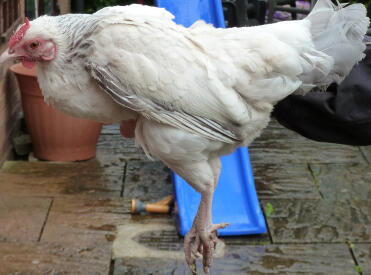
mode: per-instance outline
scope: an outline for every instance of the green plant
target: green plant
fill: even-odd
[[[369,7],[371,3],[371,0],[366,0],[368,1],[358,1],[356,2],[362,3],[367,7]]]
[[[360,265],[355,265],[355,267],[356,271],[360,274],[362,274],[362,269]]]
[[[264,209],[265,214],[268,219],[273,213],[274,211],[274,208],[272,204],[268,202],[265,206]]]

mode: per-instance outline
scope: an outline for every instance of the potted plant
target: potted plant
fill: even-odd
[[[102,127],[101,123],[91,121],[72,117],[61,113],[45,103],[41,90],[38,84],[35,68],[29,69],[20,64],[15,64],[9,69],[16,75],[18,82],[22,97],[22,103],[26,125],[32,140],[34,154],[38,159],[57,161],[73,161],[90,159],[94,157],[96,152],[96,144]]]

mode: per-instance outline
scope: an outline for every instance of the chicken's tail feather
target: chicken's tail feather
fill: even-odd
[[[316,86],[326,86],[334,82],[340,83],[345,78],[356,63],[363,59],[364,55],[365,45],[363,39],[369,25],[369,19],[366,15],[366,9],[364,5],[360,4],[352,4],[347,6],[339,3],[336,5],[330,0],[319,0],[311,12],[306,19],[309,20],[311,25],[310,30],[315,48],[315,50],[331,57],[323,68],[317,68],[316,79],[313,79]]]

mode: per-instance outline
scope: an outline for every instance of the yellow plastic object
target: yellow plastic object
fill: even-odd
[[[173,195],[170,195],[157,202],[153,203],[149,203],[147,204],[139,200],[133,199],[132,198],[131,209],[131,213],[134,214],[138,214],[142,212],[155,213],[169,213],[171,208],[170,209],[170,205],[173,203],[174,199]]]

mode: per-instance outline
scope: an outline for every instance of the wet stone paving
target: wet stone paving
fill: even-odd
[[[98,143],[96,158],[88,161],[70,163],[38,161],[33,158],[28,161],[7,161],[0,171],[0,274],[190,274],[184,260],[183,240],[177,233],[173,214],[130,214],[131,200],[138,199],[147,202],[156,202],[173,192],[169,171],[160,161],[150,161],[135,145],[133,140],[124,139],[120,136],[118,124],[104,127]],[[238,237],[224,237],[218,246],[211,274],[371,274],[371,147],[356,147],[310,141],[272,121],[267,129],[249,148],[257,192],[265,216],[268,234]],[[199,274],[203,274],[200,260],[196,266]]]

